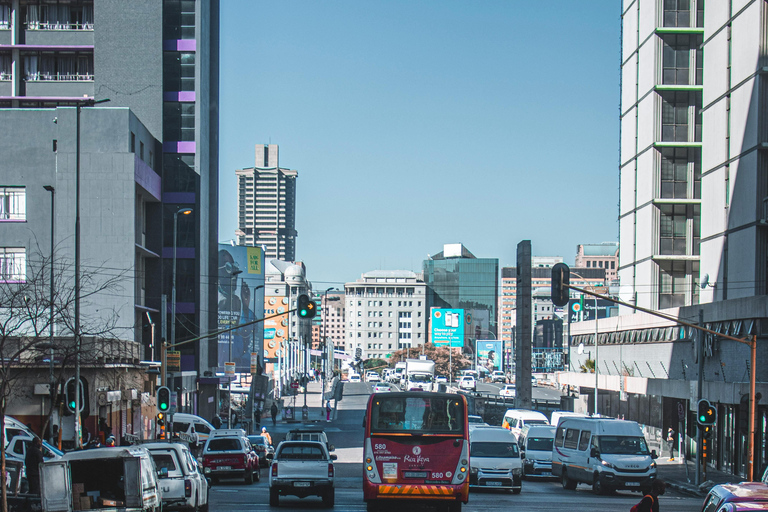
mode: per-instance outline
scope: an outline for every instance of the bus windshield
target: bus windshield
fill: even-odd
[[[597,443],[601,454],[618,454],[641,455],[649,455],[649,451],[644,438],[631,436],[607,436],[598,436]]]
[[[464,431],[464,422],[465,414],[463,402],[457,398],[440,397],[436,398],[417,396],[402,396],[398,393],[391,396],[379,397],[373,402],[371,408],[370,429],[371,433],[390,433],[395,432],[416,434],[443,433],[448,433],[461,435]]]

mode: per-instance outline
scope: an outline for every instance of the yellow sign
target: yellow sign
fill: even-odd
[[[260,247],[247,247],[247,256],[248,274],[262,274],[262,251]]]
[[[176,372],[180,371],[180,351],[168,351],[166,355],[167,369],[172,372]]]

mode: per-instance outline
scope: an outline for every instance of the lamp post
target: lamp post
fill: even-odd
[[[51,193],[51,223],[50,230],[51,242],[50,255],[50,312],[49,327],[50,349],[49,374],[50,389],[49,391],[52,405],[55,397],[54,362],[54,347],[53,343],[54,333],[54,255],[55,201],[55,187],[46,184],[43,188],[47,191]]]
[[[77,388],[75,394],[75,408],[74,433],[75,448],[81,448],[80,423],[80,388],[81,384],[80,377],[80,353],[81,347],[80,324],[80,246],[81,239],[80,220],[80,174],[81,146],[80,125],[81,109],[82,105],[91,106],[110,101],[109,99],[96,100],[92,98],[87,98],[76,103],[76,152],[75,185],[76,207],[75,234],[75,263],[74,290],[75,294],[74,301],[74,332],[76,348],[75,380]]]
[[[171,307],[171,345],[176,344],[176,319],[175,315],[176,311],[176,284],[177,252],[177,234],[178,214],[189,215],[194,211],[190,208],[179,208],[174,214],[173,221],[173,247],[172,270],[172,284]],[[167,361],[163,360],[163,366],[162,385],[167,386]]]
[[[233,268],[230,278],[230,323],[229,327],[232,328],[234,323],[233,301],[235,292],[236,282],[237,276],[242,273],[242,270],[238,268]],[[232,429],[232,411],[231,388],[232,378],[227,375],[228,381],[228,428]],[[228,361],[232,363],[232,338],[234,335],[234,331],[229,331],[228,336]]]

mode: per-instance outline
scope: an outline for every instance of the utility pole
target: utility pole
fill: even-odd
[[[515,355],[516,365],[516,395],[515,400],[516,408],[525,409],[532,409],[531,367],[532,337],[532,323],[531,240],[524,240],[517,245],[517,301],[516,318],[518,335]]]
[[[704,359],[704,349],[703,351],[705,333],[702,331],[696,332],[697,340],[697,361],[698,365],[697,386],[697,401],[703,399],[703,381]],[[701,426],[697,425],[697,449],[695,483],[697,486],[701,484],[701,479],[702,467],[705,462],[702,453],[702,430]],[[699,325],[703,327],[703,310],[699,309]]]

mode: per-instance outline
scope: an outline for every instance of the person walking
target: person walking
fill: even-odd
[[[213,429],[217,429],[221,428],[222,423],[221,419],[219,415],[215,415],[212,419],[212,426],[215,428]]]
[[[326,403],[326,421],[329,422],[331,421],[331,414],[332,410],[330,401],[329,399]]]
[[[40,486],[39,465],[43,462],[42,441],[36,437],[28,446],[28,450],[25,458],[26,474],[29,486],[29,494],[40,494]]]
[[[262,427],[261,431],[261,435],[266,439],[267,443],[271,446],[272,444],[272,440],[271,436],[267,431],[266,427]]]
[[[276,404],[276,403],[273,402],[271,406],[270,411],[273,423],[273,426],[276,426],[276,420],[278,412],[278,408]]]
[[[674,453],[676,441],[676,436],[675,432],[672,427],[669,427],[667,437],[666,439],[669,451],[669,461],[674,461]]]
[[[666,489],[666,484],[664,481],[657,479],[652,484],[650,494],[644,496],[640,502],[631,508],[632,512],[659,512],[659,502],[658,497],[664,494]]]

